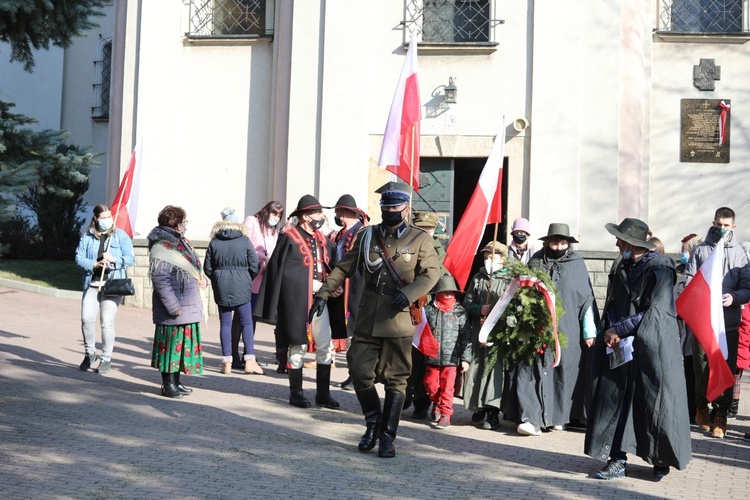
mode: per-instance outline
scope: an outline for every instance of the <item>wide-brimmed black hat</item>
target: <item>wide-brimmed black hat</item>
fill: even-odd
[[[626,242],[634,246],[641,248],[646,248],[652,250],[656,248],[654,244],[648,241],[648,237],[649,228],[647,224],[639,219],[631,218],[626,218],[618,225],[611,223],[606,224],[605,227],[609,233]]]
[[[322,210],[323,208],[317,199],[317,198],[312,195],[307,194],[302,197],[299,201],[296,209],[288,217],[299,216],[301,212]]]
[[[438,281],[431,291],[431,293],[446,292],[452,291],[455,292],[461,292],[457,286],[454,278],[449,274],[443,274]]]
[[[355,200],[352,195],[348,194],[343,194],[338,200],[333,208],[339,208],[346,209],[361,215],[363,219],[370,220],[370,218],[368,214],[359,208],[358,208]]]
[[[571,243],[579,243],[576,239],[570,235],[569,225],[565,223],[551,223],[549,226],[547,235],[540,238],[539,239],[543,241],[546,241],[552,237],[562,238],[566,240]]]

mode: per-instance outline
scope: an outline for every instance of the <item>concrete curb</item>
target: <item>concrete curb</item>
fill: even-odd
[[[77,300],[82,300],[82,291],[62,290],[33,284],[4,278],[0,278],[0,286],[23,291],[59,298]]]

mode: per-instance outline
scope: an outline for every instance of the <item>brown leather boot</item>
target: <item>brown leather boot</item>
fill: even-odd
[[[712,426],[709,415],[709,411],[707,407],[697,408],[696,413],[695,419],[697,423],[701,430],[706,431],[710,431]]]
[[[726,434],[727,428],[727,419],[725,414],[719,414],[717,413],[714,418],[714,426],[712,432],[712,437],[717,438],[724,438]]]

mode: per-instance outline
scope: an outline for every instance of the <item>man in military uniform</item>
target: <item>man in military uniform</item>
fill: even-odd
[[[429,235],[409,224],[409,208],[410,186],[400,182],[390,182],[378,189],[383,223],[364,229],[350,250],[337,265],[315,296],[310,312],[310,317],[323,311],[327,299],[343,282],[363,267],[365,284],[352,339],[347,358],[355,390],[365,418],[366,430],[358,445],[359,451],[366,452],[372,449],[379,439],[378,457],[390,458],[395,456],[395,440],[406,391],[407,379],[411,371],[411,345],[414,332],[409,306],[428,293],[440,277],[439,262]],[[376,381],[385,385],[385,398],[382,409],[375,385]]]
[[[431,212],[414,212],[413,219],[413,224],[428,233],[432,238],[432,242],[441,264],[443,263],[446,252],[439,238],[435,236],[436,229],[439,224],[439,218],[438,214]]]

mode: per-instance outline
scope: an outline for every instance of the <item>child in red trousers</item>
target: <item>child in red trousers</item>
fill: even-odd
[[[462,373],[468,370],[471,357],[471,332],[465,309],[461,306],[456,297],[458,291],[454,279],[449,275],[443,275],[433,290],[434,298],[425,308],[427,322],[439,344],[439,351],[435,357],[426,356],[425,362],[426,366],[424,384],[428,395],[433,404],[430,418],[435,429],[446,429],[450,427],[450,418],[453,413],[453,400],[455,383],[458,369]]]

